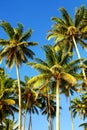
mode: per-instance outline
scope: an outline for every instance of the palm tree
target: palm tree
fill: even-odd
[[[5,74],[4,69],[1,70],[0,68],[0,124],[2,124],[4,119],[7,117],[9,117],[10,114],[13,118],[14,120],[14,112],[18,112],[18,110],[15,106],[16,102],[14,98],[14,90],[15,84],[14,86],[15,80],[12,80],[14,79],[7,77],[9,76]]]
[[[42,115],[47,115],[48,125],[48,130],[53,130],[53,120],[56,115],[56,103],[54,99],[54,96],[50,94],[46,93],[43,93],[42,95],[42,91],[39,95],[40,98],[41,96],[40,100],[42,101],[40,101],[42,104],[40,108],[41,110]]]
[[[3,125],[4,123],[3,128],[2,130],[18,130],[18,126],[16,120],[15,122],[9,119],[4,119],[4,121]]]
[[[70,86],[72,86],[76,84],[75,73],[75,69],[76,71],[77,66],[75,66],[79,61],[80,60],[73,61],[69,63],[68,64],[69,58],[70,58],[68,53],[63,53],[63,50],[61,49],[57,52],[55,52],[54,48],[50,45],[45,45],[44,47],[43,45],[44,52],[45,50],[46,57],[46,61],[44,61],[40,59],[36,59],[36,62],[29,62],[28,65],[30,65],[34,68],[38,70],[40,73],[40,74],[31,78],[28,83],[33,85],[34,86],[39,86],[39,87],[43,85],[41,84],[46,84],[46,81],[54,80],[56,83],[56,130],[60,130],[60,115],[59,117],[60,113],[60,87],[62,84],[64,88],[64,86],[63,81],[67,82]]]
[[[84,6],[81,6],[79,10],[78,8],[75,13],[75,17],[74,20],[72,19],[68,13],[64,8],[60,8],[60,10],[62,14],[62,19],[58,17],[53,17],[52,20],[53,21],[55,22],[52,29],[50,30],[49,30],[47,38],[49,41],[52,38],[54,38],[55,44],[55,48],[57,45],[66,46],[67,50],[68,49],[67,51],[71,51],[72,52],[74,47],[75,47],[78,58],[79,59],[81,58],[80,53],[78,49],[77,44],[78,42],[83,48],[87,48],[87,44],[85,43],[85,39],[87,39],[87,35],[86,37],[87,32],[86,30],[87,26],[86,22],[83,22],[83,20],[85,16],[86,13],[87,15],[87,11]],[[86,77],[84,68],[82,68],[82,73],[84,78],[84,82],[86,81]],[[83,65],[81,60],[80,63],[81,67]]]
[[[32,42],[28,42],[28,40],[30,37],[32,33],[32,31],[30,28],[27,32],[23,33],[24,29],[23,30],[23,25],[19,23],[18,22],[18,27],[16,28],[14,28],[10,25],[11,24],[5,21],[2,21],[0,25],[1,25],[1,26],[7,34],[9,38],[7,39],[9,40],[0,39],[0,43],[2,47],[1,51],[0,52],[0,57],[1,61],[5,56],[6,60],[5,58],[6,62],[6,64],[10,69],[15,63],[16,67],[16,70],[18,82],[19,98],[19,130],[21,130],[22,122],[22,117],[21,112],[22,114],[21,105],[21,88],[20,81],[19,66],[23,63],[25,63],[29,60],[26,58],[30,57],[28,58],[33,58],[34,54],[34,52],[30,49],[27,47],[37,45],[37,43]]]
[[[22,97],[22,101],[24,108],[23,106],[24,112],[24,130],[25,130],[26,124],[26,115],[28,111],[30,115],[29,120],[29,125],[28,129],[31,130],[32,130],[32,113],[35,114],[33,113],[39,114],[38,109],[37,108],[41,105],[39,101],[38,102],[37,92],[32,88],[33,87],[28,85],[29,77],[27,76],[25,76],[25,82],[22,83],[23,87],[22,90],[23,88],[22,92],[23,90]]]
[[[81,119],[85,120],[85,119],[87,116],[87,106],[86,108],[87,100],[87,96],[85,95],[80,95],[80,98],[77,97],[72,100],[71,103],[71,107],[73,114],[74,119],[78,113],[80,118]]]

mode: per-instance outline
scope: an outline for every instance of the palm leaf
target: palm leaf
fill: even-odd
[[[67,12],[64,8],[60,8],[61,14],[62,12],[62,17],[63,17],[67,26],[69,26],[73,25],[73,22],[71,18]]]
[[[33,88],[32,84],[33,84],[39,81],[39,83],[43,83],[43,81],[44,81],[49,78],[49,74],[39,74],[39,75],[32,77],[28,82],[28,84],[32,86]],[[42,84],[38,84],[40,85]]]
[[[57,61],[55,56],[54,49],[51,45],[44,45],[43,48],[44,51],[46,56],[46,60],[49,65],[49,67],[54,66],[52,65],[56,64]]]
[[[67,73],[63,72],[61,72],[60,75],[62,79],[66,81],[73,86],[76,84],[76,79],[74,78],[75,77]]]
[[[25,41],[26,41],[31,37],[32,31],[30,28],[29,30],[22,35],[19,40],[20,42]]]
[[[10,39],[13,39],[14,34],[14,30],[8,22],[2,21],[0,25],[4,30],[6,32]]]
[[[77,28],[80,24],[84,16],[85,10],[84,6],[81,6],[80,9],[77,9],[75,15],[75,25]]]
[[[12,99],[6,99],[3,101],[10,105],[14,105],[15,103],[16,102]]]
[[[47,66],[49,65],[44,61],[42,60],[43,59],[35,58],[35,61],[40,64]]]
[[[60,25],[65,26],[66,28],[66,26],[65,22],[61,19],[57,17],[53,17],[52,20],[53,21]]]
[[[30,65],[37,70],[41,72],[50,73],[51,73],[50,69],[48,69],[50,68],[44,65],[33,62],[28,62],[27,65]]]

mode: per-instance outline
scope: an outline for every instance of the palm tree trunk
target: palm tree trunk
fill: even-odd
[[[76,51],[78,57],[80,60],[81,57],[77,46],[74,36],[72,36],[73,41]],[[84,69],[82,67],[82,72],[84,79],[85,81],[86,79],[86,75]],[[80,65],[82,65],[83,64],[81,60],[80,61]]]
[[[70,110],[70,114],[72,126],[72,130],[74,130],[74,123],[72,115],[71,102],[71,98],[70,89],[69,91],[69,98]]]
[[[27,109],[25,107],[24,116],[24,126],[23,130],[25,130],[26,124],[26,117]]]
[[[32,107],[30,110],[30,114],[29,125],[28,130],[32,130]]]
[[[53,121],[52,117],[51,120],[51,130],[54,130]]]
[[[59,86],[60,82],[58,78],[57,80],[56,89],[56,130],[60,130],[60,97]]]
[[[22,130],[22,112],[21,99],[21,90],[20,79],[19,68],[17,64],[16,65],[16,69],[18,82],[18,86],[19,96],[19,121],[18,119],[19,123],[18,130]]]

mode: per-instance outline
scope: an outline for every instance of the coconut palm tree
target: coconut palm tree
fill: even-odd
[[[33,113],[39,114],[38,109],[37,108],[41,105],[39,101],[38,102],[37,92],[32,88],[33,87],[28,85],[29,77],[27,76],[25,76],[25,82],[22,83],[23,86],[22,91],[23,91],[22,96],[22,101],[24,108],[23,106],[24,112],[24,130],[25,130],[26,124],[26,115],[29,111],[30,116],[29,119],[29,125],[28,130],[32,130],[32,113],[35,114]]]
[[[24,29],[22,24],[18,23],[18,27],[16,28],[14,28],[10,25],[11,24],[5,21],[2,21],[0,25],[1,25],[1,26],[4,30],[8,36],[9,38],[7,40],[3,39],[0,39],[0,44],[2,47],[1,51],[0,52],[0,57],[1,61],[5,56],[6,64],[10,69],[15,63],[16,66],[16,70],[18,82],[19,98],[19,130],[21,130],[22,123],[22,119],[21,112],[22,114],[21,105],[21,88],[20,81],[19,66],[23,63],[25,63],[29,60],[26,58],[33,58],[34,54],[34,52],[30,49],[27,47],[37,45],[37,43],[33,42],[28,42],[28,40],[30,37],[32,33],[32,30],[30,29],[26,32],[24,34]]]
[[[85,43],[85,39],[87,39],[87,35],[86,37],[87,33],[86,29],[87,27],[87,23],[85,22],[83,22],[84,17],[87,15],[84,14],[87,14],[87,11],[84,6],[81,6],[80,8],[76,10],[75,15],[74,21],[67,12],[68,11],[63,8],[60,8],[61,14],[62,14],[62,18],[57,17],[53,17],[52,20],[53,21],[55,22],[51,30],[49,30],[47,38],[49,41],[52,38],[54,38],[55,44],[55,48],[57,45],[66,46],[67,50],[67,51],[71,51],[72,53],[74,47],[76,50],[77,55],[79,59],[81,58],[80,53],[78,49],[77,43],[79,43],[83,48],[87,48],[87,44]],[[84,79],[85,81],[86,79],[86,77],[84,68],[82,68],[82,72]],[[82,61],[80,61],[80,65],[82,66]]]
[[[72,86],[76,84],[75,74],[76,74],[75,72],[76,68],[79,68],[75,65],[77,65],[78,62],[79,64],[79,60],[73,61],[69,63],[69,61],[68,63],[70,56],[69,58],[69,53],[62,53],[64,52],[61,48],[60,50],[56,52],[54,48],[50,45],[44,45],[43,48],[45,52],[46,57],[45,61],[42,60],[38,58],[37,60],[36,58],[36,62],[29,62],[28,65],[30,65],[34,68],[38,70],[40,73],[40,74],[31,78],[28,83],[38,87],[39,85],[39,87],[43,85],[44,84],[46,84],[46,81],[54,80],[56,83],[56,130],[60,130],[60,115],[59,117],[60,113],[60,87],[62,84],[64,88],[64,86],[63,81],[67,82],[70,86]]]
[[[87,96],[85,95],[80,95],[80,98],[77,97],[72,100],[71,103],[71,107],[73,114],[74,119],[78,113],[81,120],[82,118],[84,120],[87,116],[87,106],[86,108],[87,100]]]
[[[18,112],[18,110],[15,106],[16,102],[14,98],[14,87],[15,87],[14,83],[15,81],[11,78],[7,77],[9,76],[5,74],[4,69],[1,70],[0,68],[0,124],[2,124],[4,119],[7,117],[9,117],[10,114],[13,118],[14,120],[14,113],[17,112]]]
[[[56,115],[56,103],[54,99],[54,96],[50,94],[46,93],[42,93],[44,94],[40,93],[39,96],[40,98],[41,96],[40,100],[42,101],[40,101],[42,105],[41,106],[40,108],[41,110],[42,115],[47,115],[48,125],[48,130],[53,130],[53,120]]]
[[[9,119],[4,119],[4,124],[3,122],[2,130],[18,130],[18,126],[16,120],[15,122]]]

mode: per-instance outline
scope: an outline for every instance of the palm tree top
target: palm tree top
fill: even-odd
[[[47,39],[49,40],[53,38],[54,38],[54,40],[56,44],[60,42],[62,42],[62,43],[67,40],[69,40],[69,42],[72,42],[72,37],[74,37],[76,41],[77,41],[83,46],[81,47],[86,47],[87,49],[87,44],[85,43],[85,39],[87,38],[86,34],[87,30],[86,32],[87,28],[87,23],[85,21],[87,20],[84,20],[86,16],[87,11],[85,7],[83,6],[81,6],[81,7],[77,9],[75,13],[74,18],[70,18],[72,17],[70,16],[65,8],[61,8],[59,9],[61,13],[62,17],[61,15],[61,18],[57,17],[52,17],[52,21],[54,22],[54,25],[53,25],[51,30],[48,31]]]
[[[12,67],[14,62],[15,63],[18,65],[21,65],[23,61],[24,62],[27,62],[28,60],[28,58],[34,58],[32,57],[36,54],[28,47],[37,45],[37,43],[35,42],[28,41],[30,38],[32,34],[32,30],[30,29],[29,28],[27,32],[24,32],[24,28],[22,24],[20,23],[18,23],[18,27],[16,28],[14,28],[10,25],[11,24],[5,21],[2,21],[0,25],[4,30],[6,33],[8,37],[8,39],[7,40],[3,39],[0,39],[0,44],[2,47],[1,51],[0,52],[0,58],[2,61],[3,57],[6,57],[6,62],[7,66]]]

